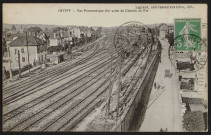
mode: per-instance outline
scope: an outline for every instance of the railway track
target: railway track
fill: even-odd
[[[84,103],[84,105],[78,107],[82,108],[77,113],[70,113],[74,116],[72,116],[70,120],[68,120],[64,117],[63,117],[64,115],[59,116],[65,120],[66,120],[65,123],[59,125],[63,125],[59,127],[58,124],[56,127],[53,121],[51,124],[46,124],[49,126],[43,126],[46,127],[41,130],[51,131],[51,130],[55,131],[55,127],[59,128],[57,130],[60,131],[64,131],[70,128],[74,123],[73,121],[80,121],[76,118],[81,118],[80,114],[82,113],[82,117],[83,116],[87,114],[87,111],[83,111],[83,114],[81,111],[85,109],[86,107],[90,107],[93,108],[96,104],[100,102],[101,101],[95,101],[96,98],[105,91],[105,89],[104,87],[102,91],[98,93],[99,95],[96,95],[92,93],[96,93],[95,90],[90,93],[89,95],[91,96],[92,94],[92,98],[90,97],[88,96],[84,98],[80,99],[76,101],[76,105],[78,105]],[[4,130],[11,131],[19,131],[23,130],[25,131],[30,130],[29,127],[25,127],[25,126],[29,125],[34,125],[28,123],[23,126],[22,127],[20,122],[15,125],[8,126],[13,128],[7,129]],[[18,117],[19,118],[23,121],[21,122],[24,123],[28,120],[23,120],[20,116],[21,113],[26,112],[27,108],[27,107],[30,108],[30,106],[25,106],[26,107],[22,107],[22,111],[19,110],[20,112],[13,116],[9,118],[9,117],[3,120],[4,124],[8,122],[9,121],[14,121],[13,119]],[[108,88],[108,78],[103,77],[106,75],[102,75],[102,78],[104,78],[104,82]],[[49,100],[47,97],[43,96],[43,100],[36,99],[35,101],[41,101],[45,100],[46,102],[47,98]],[[12,112],[8,112],[8,117],[11,113],[13,114],[19,111],[15,110]],[[28,114],[34,114],[34,109],[31,109],[32,112],[28,112]],[[40,102],[37,102],[37,105],[35,102],[34,106],[40,106]],[[69,109],[65,114],[66,117],[70,115],[66,115],[67,114],[71,112]],[[75,108],[77,107],[73,105],[72,107],[67,107],[70,108]],[[49,110],[44,107],[43,110]],[[52,112],[56,113],[56,112],[51,110],[51,111],[48,112]],[[90,100],[90,102],[84,102],[88,100]],[[44,113],[47,117],[49,115],[45,113]],[[67,95],[73,95],[69,93],[68,93]],[[59,119],[60,120],[59,124],[61,122],[64,122]],[[40,118],[39,121],[44,119]],[[57,93],[61,93],[61,91],[57,92]],[[25,114],[23,115],[22,113],[22,116],[26,116]],[[105,73],[104,71],[100,73]],[[52,98],[54,97],[52,93]],[[82,99],[86,99],[87,100],[82,100]],[[54,92],[56,93],[56,91],[52,92],[54,93]],[[61,98],[59,99],[63,99],[65,98]],[[39,118],[41,117],[37,117],[35,118]],[[92,84],[96,84],[96,81],[95,83]],[[99,90],[101,87],[100,85]],[[87,88],[83,89],[86,90]],[[83,94],[87,95],[86,93]],[[99,77],[100,76],[96,75],[97,76]],[[71,97],[76,97],[74,96],[73,96]],[[55,100],[54,98],[53,102]],[[56,102],[54,103],[59,103],[57,102]],[[33,105],[31,106],[32,108],[33,106]],[[37,122],[36,120],[35,124]],[[109,70],[108,73],[109,75]],[[5,114],[4,117],[6,116]],[[54,121],[58,121],[56,120],[55,120]],[[97,80],[99,80],[98,78]],[[66,87],[65,89],[67,89]],[[93,90],[93,88],[91,89]],[[74,115],[72,114],[76,114]],[[68,118],[70,118],[69,116]],[[41,127],[43,127],[42,125]],[[60,110],[59,111],[60,113]],[[70,124],[71,123],[73,124]],[[35,129],[36,131],[36,128]],[[33,132],[33,129],[32,130]]]
[[[74,69],[74,71],[69,71],[68,74],[63,75],[57,77],[45,84],[41,84],[39,89],[33,88],[23,92],[19,91],[18,95],[12,95],[17,98],[13,100],[12,96],[8,96],[6,101],[4,105],[4,109],[10,106],[7,111],[3,111],[3,130],[6,131],[69,131],[81,120],[99,104],[102,103],[102,96],[108,88],[109,84],[110,65],[109,62],[110,57],[106,55],[104,57],[100,52],[99,54],[100,58],[94,62],[87,62],[85,66],[81,65],[82,70],[78,66],[78,71]],[[124,65],[124,69],[122,73],[126,73],[131,67],[131,60],[134,61],[141,55],[137,51],[136,57],[129,60],[125,61]],[[65,82],[61,85],[54,88],[53,85],[60,80]],[[112,62],[114,66],[116,63],[116,54],[114,54]],[[31,97],[34,98],[30,100],[25,100],[26,97]],[[34,97],[36,94],[32,96],[35,92],[41,94]],[[105,51],[103,51],[103,46],[99,48],[103,52],[108,53]],[[115,67],[112,68],[112,73],[116,72],[115,71]],[[47,87],[51,87],[51,84],[54,89],[47,89]],[[109,44],[109,37],[106,43]],[[68,78],[72,77],[75,76],[75,78],[69,79]],[[21,100],[28,102],[18,102]],[[112,75],[114,80],[115,76],[116,75]],[[14,107],[20,103],[21,105]],[[43,93],[39,91],[46,91]],[[66,71],[61,73],[67,73]],[[13,106],[9,105],[13,104]],[[91,64],[88,66],[86,65]]]
[[[99,85],[101,85],[96,83],[103,79],[107,79],[104,76],[109,73],[109,67],[107,67],[106,70],[102,70],[102,67],[100,73],[101,74],[96,74],[91,80],[87,80],[84,84],[80,86],[79,84],[75,83],[74,82],[75,87],[71,85],[63,89],[68,93],[63,94],[65,93],[64,92],[58,96],[51,97],[51,101],[52,100],[55,102],[50,102],[50,105],[49,102],[50,99],[45,99],[45,103],[44,101],[41,105],[40,102],[37,106],[31,107],[33,108],[28,109],[28,114],[27,111],[26,111],[20,115],[16,115],[16,122],[18,118],[19,120],[19,122],[15,125],[13,125],[13,128],[8,130],[9,131],[15,128],[16,127],[20,127],[18,126],[22,123],[27,123],[24,125],[26,126],[31,124],[25,122],[31,118],[34,120],[36,119],[34,118],[39,118],[40,121],[41,119],[45,117],[52,113],[54,114],[56,110],[59,112],[61,112],[62,107],[65,105],[74,104],[72,99],[76,98],[74,101],[76,102],[79,101],[76,97],[79,97],[86,96],[88,92],[89,94],[91,93],[87,91],[95,91],[95,87]],[[37,110],[40,110],[36,113],[33,113],[36,108],[39,107]],[[12,124],[12,122],[14,119],[15,118],[8,120],[7,119],[7,123],[9,120]],[[40,114],[39,117],[33,117],[38,114]],[[71,87],[71,90],[67,89]],[[46,110],[47,110],[48,113],[46,113]],[[24,126],[21,126],[22,129]],[[41,113],[44,111],[45,113]],[[22,117],[24,118],[26,119],[22,119]],[[66,103],[68,102],[69,104]],[[25,117],[28,116],[27,118]],[[84,99],[83,97],[82,99]],[[99,71],[99,68],[98,69]],[[42,108],[44,109],[41,109]]]
[[[19,99],[24,98],[22,97],[28,96],[39,90],[46,89],[44,88],[48,87],[54,83],[56,83],[53,81],[61,81],[78,73],[81,72],[81,71],[91,67],[96,64],[97,65],[101,64],[99,63],[101,62],[110,59],[106,56],[102,57],[98,59],[97,60],[87,64],[83,66],[83,65],[78,67],[78,68],[73,70],[73,71],[69,73],[64,75],[62,74],[59,75],[59,76],[47,79],[45,82],[41,82],[36,85],[31,87],[28,90],[27,88],[23,90],[20,90],[15,93],[13,93],[10,95],[4,98],[3,102],[3,106],[5,106],[18,100]],[[44,86],[46,87],[41,87]]]
[[[23,97],[29,96],[30,94],[32,94],[38,91],[37,88],[36,91],[33,91],[31,90],[29,91],[31,93],[27,94],[24,91],[22,92],[24,94],[24,96],[20,97],[20,95],[18,96],[19,98],[15,100],[12,101],[10,101],[10,103],[17,101],[19,99],[23,98]],[[67,76],[62,76],[63,78],[59,79],[61,80],[70,76],[72,76],[68,74]],[[85,76],[85,74],[82,75],[78,77],[84,77]],[[45,87],[43,87],[38,90],[41,90],[44,89]],[[35,101],[33,101],[35,104],[36,100]],[[22,110],[24,110],[24,107],[22,107],[23,109]],[[102,59],[98,60],[101,61]],[[115,57],[113,57],[113,60]],[[49,84],[48,86],[52,84]],[[96,63],[98,63],[97,61]],[[66,84],[64,84],[65,86]],[[18,110],[17,112],[19,112]],[[128,61],[129,62],[130,60]],[[93,63],[90,63],[93,64]],[[104,58],[103,58],[104,59]],[[47,86],[46,86],[47,87]],[[25,107],[26,108],[26,107]]]
[[[45,79],[49,77],[49,75],[54,75],[59,72],[61,72],[61,70],[65,71],[67,71],[63,69],[65,68],[63,67],[67,67],[67,70],[72,68],[76,67],[76,66],[84,63],[87,62],[87,61],[95,56],[96,56],[96,57],[100,55],[101,54],[95,53],[97,52],[97,48],[96,50],[85,58],[80,60],[75,63],[70,65],[71,62],[67,62],[64,64],[63,64],[59,67],[56,66],[56,67],[44,72],[42,72],[39,74],[35,75],[31,78],[29,79],[25,79],[22,81],[18,81],[18,83],[16,83],[7,87],[4,87],[3,85],[3,91],[6,91],[11,90],[15,88],[18,89],[19,89],[23,86],[18,85],[21,83],[30,83],[30,88],[33,83],[33,81],[35,85],[36,83]],[[104,39],[103,42],[101,40],[96,43],[98,43],[102,42],[102,43],[106,42]],[[56,71],[54,70],[57,69]]]
[[[57,89],[62,89],[62,90],[68,87],[73,85],[75,83],[79,83],[79,82],[87,79],[85,77],[89,76],[94,73],[99,69],[97,68],[102,68],[106,64],[108,63],[107,60],[104,64],[100,64],[91,69],[89,70],[91,71],[84,73],[86,74],[80,74],[82,75],[75,77],[77,78],[74,78],[66,83],[63,84],[63,85],[56,88],[39,97],[32,100],[31,99],[29,106],[28,103],[24,104],[16,109],[14,109],[11,111],[5,114],[4,115],[3,122],[6,121],[11,118],[15,116],[14,115],[18,114],[21,112],[23,112],[25,109],[37,104],[38,104],[42,101],[49,97],[53,96],[58,93],[62,91]],[[10,114],[15,114],[13,115]]]
[[[70,69],[72,69],[78,65],[78,66],[87,62],[89,61],[87,59],[83,61],[81,63],[81,60],[79,64],[78,62],[74,63],[77,65],[72,64],[74,65],[69,65],[68,67],[64,67],[60,70],[53,71],[53,74],[52,72],[48,73],[47,71],[44,75],[45,75],[44,78],[40,78],[40,76],[39,76],[36,78],[34,78],[34,81],[30,82],[30,80],[26,82],[21,82],[23,83],[19,82],[23,85],[20,86],[20,84],[18,88],[18,85],[16,88],[14,85],[14,88],[8,87],[10,88],[5,90],[5,87],[3,91],[4,92],[3,96],[7,95],[12,91],[17,92],[12,94],[15,94],[19,92],[19,91],[23,91],[30,87],[32,87],[32,85],[35,85],[40,82],[47,79],[47,78],[49,79],[51,77],[58,76],[56,75],[61,74],[66,72]],[[99,53],[98,55],[95,55],[95,57],[100,57],[104,55],[105,54],[107,53],[105,52],[101,52],[103,53]],[[6,96],[7,99],[8,96]]]

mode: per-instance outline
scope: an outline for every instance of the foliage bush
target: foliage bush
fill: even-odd
[[[47,51],[49,53],[57,52],[64,51],[64,47],[60,46],[52,46],[48,48]]]
[[[194,132],[205,131],[205,124],[203,116],[203,112],[199,111],[193,112],[189,111],[185,113],[183,117],[184,118],[183,121],[183,127],[188,131]]]

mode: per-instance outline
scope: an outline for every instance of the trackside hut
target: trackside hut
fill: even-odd
[[[18,50],[20,54],[20,58],[21,68],[22,68],[27,65],[28,65],[28,57],[27,46],[26,37],[24,36],[20,36],[9,44],[10,48],[11,62],[11,66],[13,70],[19,68],[18,61]],[[46,58],[46,54],[47,46],[46,42],[34,36],[29,36],[27,37],[28,43],[29,59],[29,63],[33,66],[35,66],[44,62]]]

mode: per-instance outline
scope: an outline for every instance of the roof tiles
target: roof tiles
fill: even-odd
[[[45,44],[44,41],[36,37],[32,36],[28,36],[27,38],[28,42],[28,45],[31,46],[44,45]],[[25,36],[21,36],[19,37],[13,41],[8,45],[12,46],[23,46],[27,45],[26,41],[26,37]]]

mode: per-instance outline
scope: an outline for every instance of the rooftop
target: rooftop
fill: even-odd
[[[28,42],[28,45],[31,46],[43,45],[46,43],[44,41],[36,37],[32,36],[28,36],[27,38]],[[26,46],[27,45],[26,41],[26,37],[24,36],[19,36],[18,38],[13,41],[8,45],[13,46]]]
[[[202,99],[198,98],[191,98],[183,97],[182,100],[183,103],[196,104],[203,104]]]

